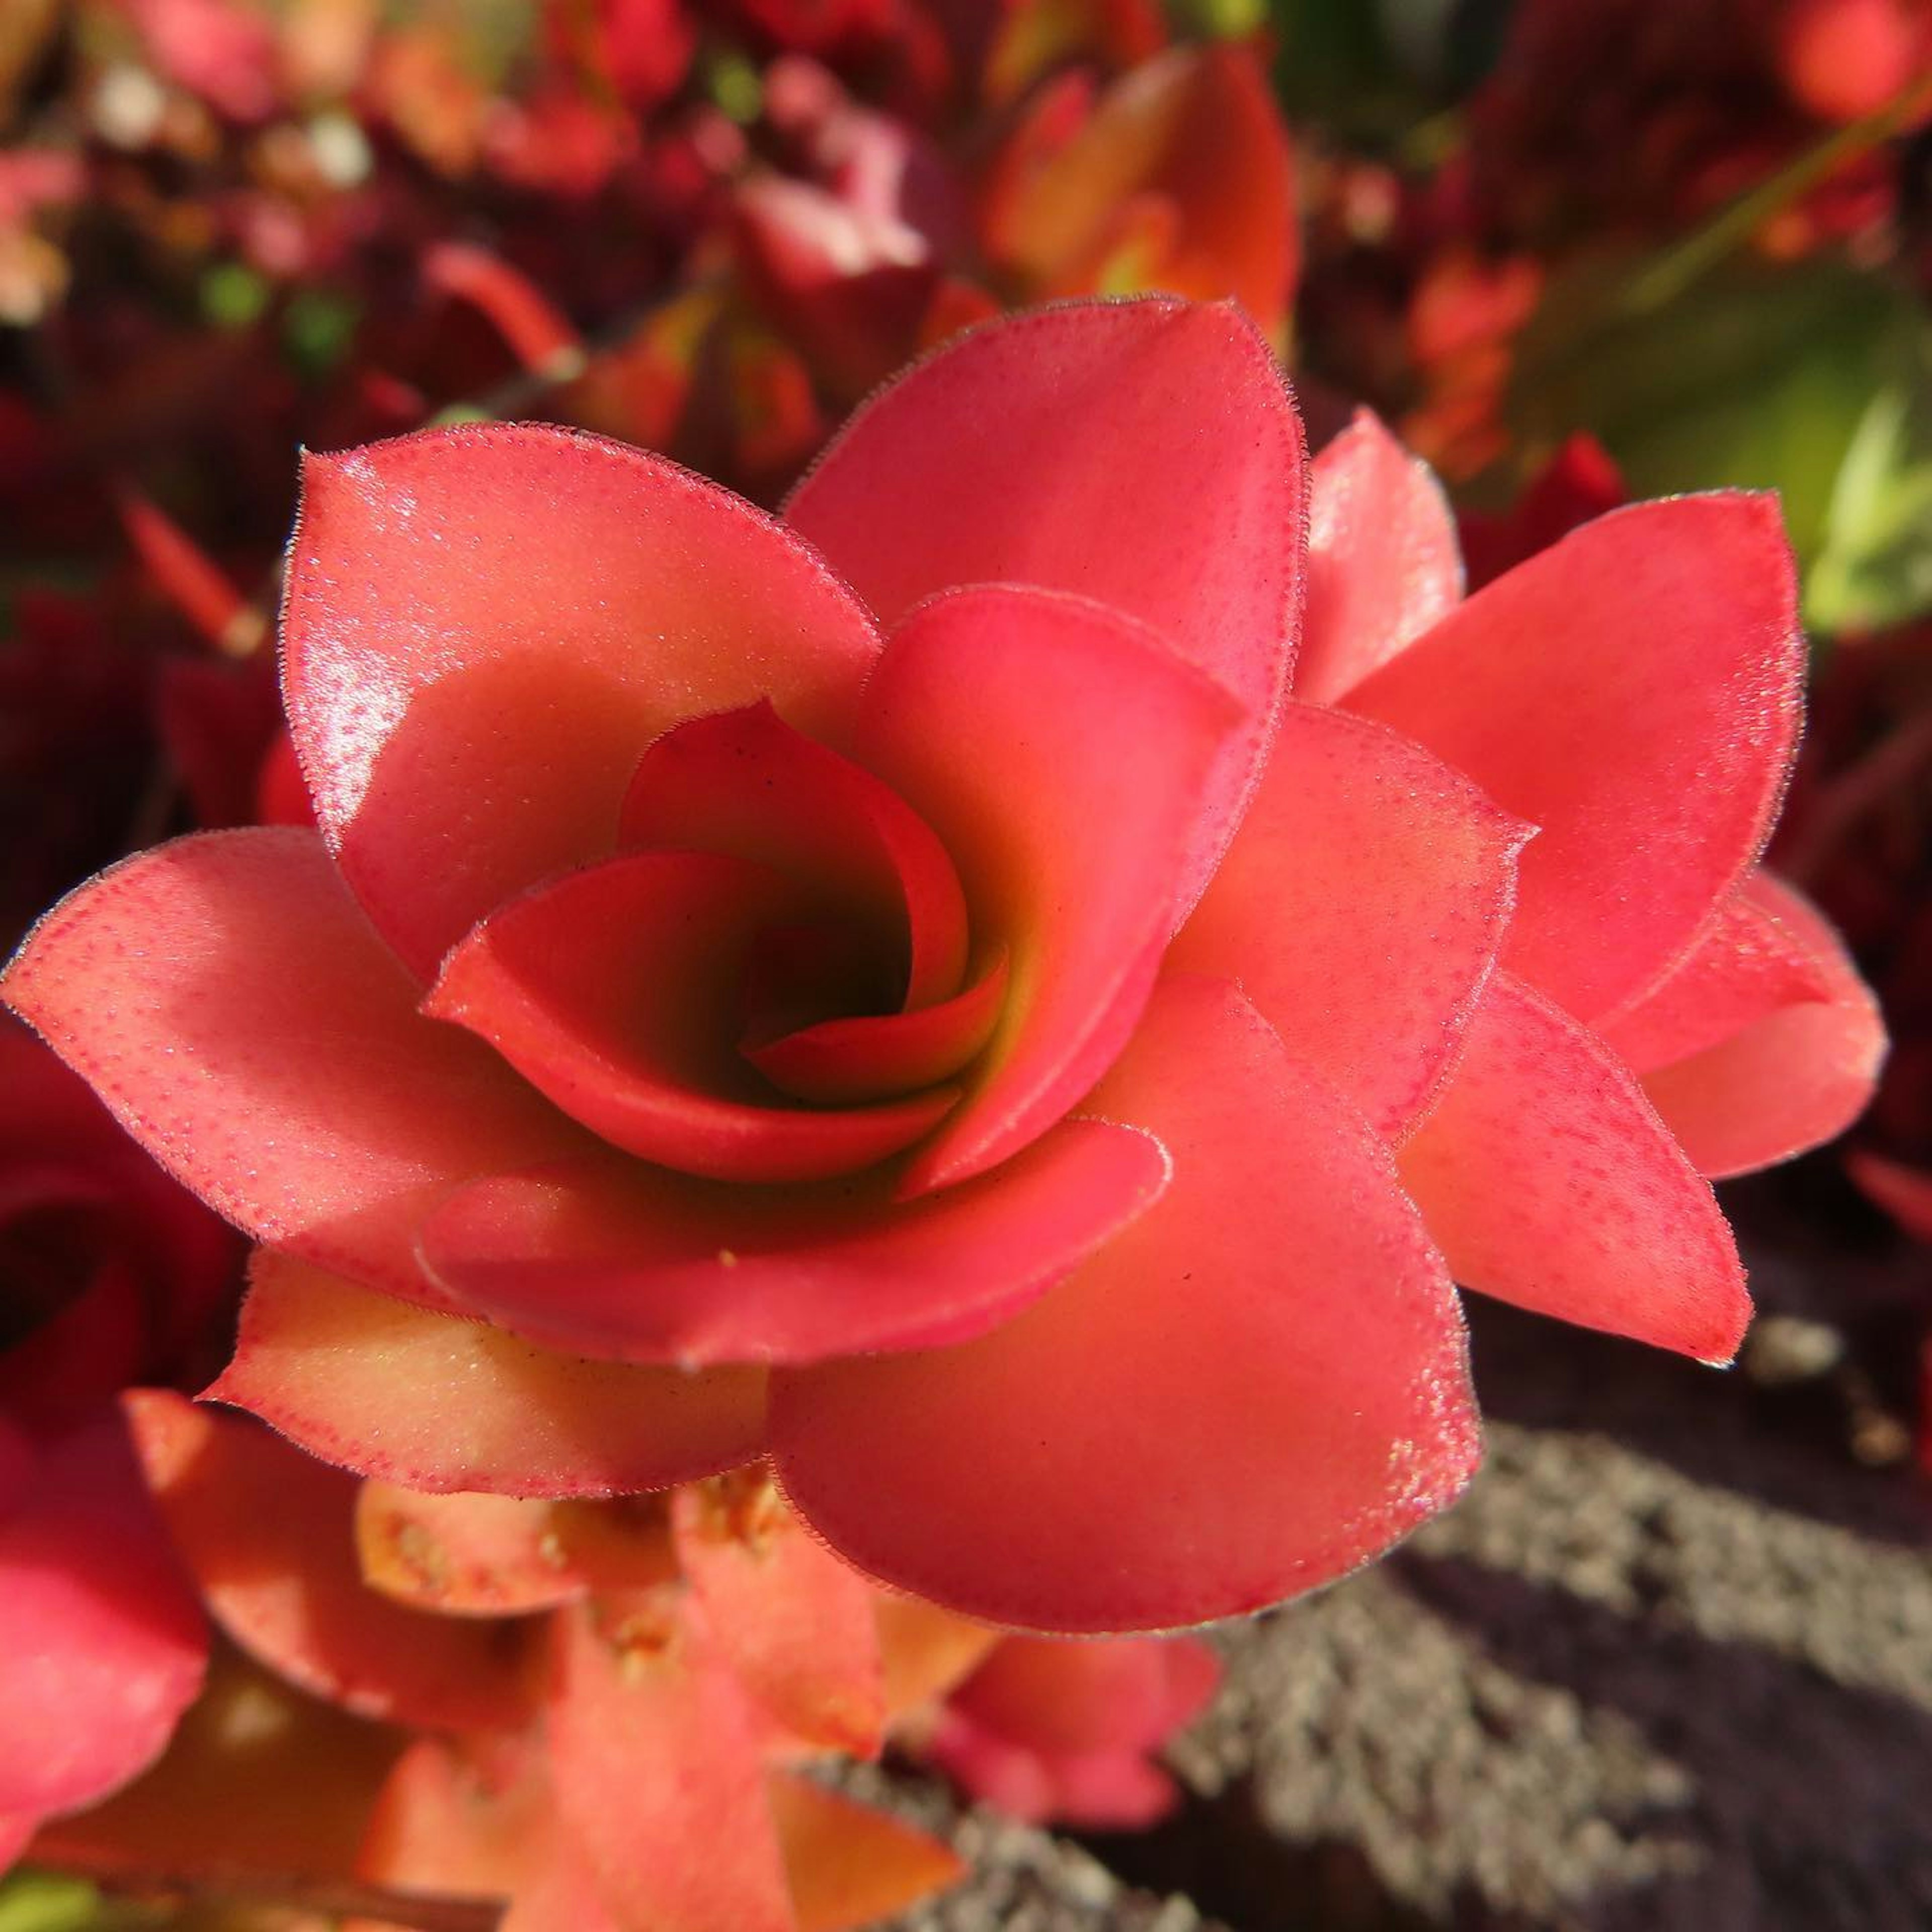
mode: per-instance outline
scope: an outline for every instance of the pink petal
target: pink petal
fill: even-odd
[[[1244,722],[1219,752],[1180,883],[1183,906],[1196,898],[1233,830],[1265,750],[1268,729],[1287,675],[1299,597],[1304,459],[1299,422],[1266,344],[1237,310],[1154,298],[1124,303],[1075,303],[992,322],[956,340],[876,396],[856,414],[788,502],[788,520],[824,553],[889,628],[931,594],[958,584],[1000,581],[1077,592],[1147,622],[1239,700]]]
[[[599,1496],[662,1487],[744,1462],[763,1450],[764,1374],[754,1370],[719,1370],[698,1375],[592,1361],[547,1352],[477,1322],[443,1316],[370,1293],[284,1254],[259,1255],[232,1362],[208,1396],[250,1410],[323,1460],[414,1490],[490,1490],[530,1497]]]
[[[488,920],[452,951],[423,1010],[478,1033],[566,1112],[618,1147],[682,1172],[746,1182],[800,1181],[851,1172],[898,1152],[924,1135],[953,1103],[952,1090],[941,1089],[869,1107],[825,1112],[778,1104],[736,1056],[740,995],[752,944],[761,932],[800,916],[800,889],[763,865],[710,852],[630,853],[532,890]]]
[[[118,1418],[110,1414],[48,1448],[26,1475],[25,1492],[0,1518],[0,1813],[32,1820],[99,1800],[158,1759],[201,1685],[208,1653],[207,1629],[194,1591],[148,1498]]]
[[[886,1709],[880,1636],[872,1612],[876,1594],[869,1584],[826,1550],[779,1501],[762,1466],[678,1490],[673,1501],[672,1517],[682,1569],[704,1604],[708,1624],[740,1683],[788,1730],[812,1745],[864,1756],[876,1756],[881,1745]]]
[[[1336,712],[1294,704],[1284,708],[1270,764],[1222,867],[1168,956],[1170,968],[1235,978],[1296,1056],[1342,1093],[1387,1136],[1398,1138],[1422,1113],[1450,1065],[1502,938],[1514,903],[1516,859],[1528,831],[1432,754],[1383,728]]]
[[[1290,1059],[1266,1024],[1232,988],[1186,976],[1162,981],[1130,1052],[1092,1099],[1096,1111],[1146,1124],[1172,1150],[1176,1178],[1161,1204],[1018,1319],[963,1347],[775,1373],[772,1424],[776,1472],[795,1506],[837,1550],[872,1574],[968,1615],[1031,1629],[1088,1631],[1172,1626],[1249,1610],[1336,1576],[1382,1550],[1460,1490],[1478,1455],[1458,1305],[1381,1142],[1348,1106]]]
[[[1172,1778],[1156,1765],[1131,1753],[1102,1752],[1053,1760],[1048,1766],[1054,1785],[1053,1817],[1060,1822],[1079,1830],[1120,1832],[1143,1831],[1168,1815],[1177,1806],[1180,1793]]]
[[[596,438],[538,425],[489,424],[437,430],[308,462],[283,623],[287,707],[322,822],[357,892],[413,970],[428,977],[448,946],[490,909],[542,877],[610,851],[624,790],[646,746],[683,718],[767,698],[802,730],[835,734],[877,649],[868,617],[808,550],[751,506],[658,458]]]
[[[997,1735],[1047,1754],[1153,1748],[1172,1730],[1166,1638],[1116,1638],[1076,1642],[1060,1639],[1013,1636],[1000,1643],[976,1672],[952,1695],[952,1706]]]
[[[1752,887],[1766,876],[1756,872],[1716,915],[1671,974],[1641,999],[1600,1022],[1595,1030],[1628,1066],[1642,1073],[1701,1052],[1788,1006],[1830,999],[1834,989],[1813,948]]]
[[[1522,860],[1520,901],[1504,957],[1511,970],[1584,1018],[1599,1016],[1654,982],[1685,950],[1757,853],[1776,807],[1798,730],[1803,660],[1791,557],[1774,499],[1731,493],[1640,505],[1600,518],[1484,588],[1347,696],[1348,707],[1394,724],[1466,773],[1508,811],[1541,828]]]
[[[521,1639],[514,1626],[424,1614],[400,1607],[363,1585],[352,1524],[358,1485],[350,1475],[309,1456],[252,1420],[194,1404],[164,1390],[132,1391],[125,1401],[130,1425],[155,1500],[213,1617],[242,1649],[293,1684],[363,1717],[448,1730],[512,1727],[526,1715]]]
[[[828,898],[881,911],[898,924],[909,960],[904,1004],[908,1009],[944,999],[957,990],[966,962],[966,910],[958,878],[944,847],[909,806],[870,773],[787,726],[766,702],[744,710],[696,720],[670,731],[646,751],[623,802],[620,834],[626,845],[729,854],[760,863],[816,886]]]
[[[1319,452],[1310,468],[1306,604],[1294,679],[1294,694],[1309,704],[1331,704],[1447,614],[1462,597],[1462,572],[1455,524],[1439,484],[1426,464],[1406,450],[1372,412],[1358,409],[1350,424]]]
[[[991,948],[988,964],[965,990],[950,1000],[911,1011],[826,1020],[745,1051],[745,1057],[783,1091],[820,1104],[848,1104],[916,1090],[952,1078],[986,1046],[1000,1017],[1010,974],[1005,948]]]
[[[1149,1135],[1098,1121],[1066,1120],[986,1176],[908,1202],[895,1199],[892,1172],[867,1172],[837,1185],[757,1190],[692,1181],[658,1169],[618,1162],[584,1163],[496,1178],[457,1192],[424,1226],[425,1264],[462,1303],[539,1345],[618,1360],[699,1364],[753,1361],[808,1362],[848,1354],[933,1346],[967,1339],[1016,1314],[1158,1200],[1168,1176],[1166,1154]]]
[[[1052,1816],[1055,1794],[1049,1767],[1037,1753],[985,1730],[971,1720],[949,1710],[943,1714],[926,1751],[934,1762],[974,1802],[1024,1824],[1041,1825]]]
[[[412,982],[364,920],[312,832],[247,829],[188,838],[136,856],[70,896],[44,919],[4,975],[5,998],[100,1094],[117,1118],[166,1168],[251,1234],[400,1294],[429,1294],[412,1258],[413,1228],[429,1204],[459,1179],[580,1149],[586,1138],[527,1090],[480,1043],[418,1015]]]
[[[1761,872],[1748,880],[1736,904],[1759,922],[1758,938],[1778,949],[1783,966],[1774,969],[1759,954],[1741,975],[1735,952],[1724,965],[1751,986],[1751,999],[1734,980],[1728,1034],[1663,1064],[1652,1058],[1636,1061],[1650,1101],[1700,1172],[1719,1178],[1774,1164],[1834,1137],[1856,1119],[1873,1095],[1887,1046],[1885,1024],[1876,1000],[1827,921],[1792,890]],[[1682,971],[1664,989],[1666,996],[1686,975]],[[1696,996],[1687,987],[1677,997],[1686,1005]],[[1772,1004],[1777,986],[1784,988],[1782,1004]]]
[[[1734,1355],[1750,1308],[1731,1232],[1708,1186],[1683,1155],[1629,1072],[1594,1035],[1522,983],[1501,972],[1491,979],[1455,1078],[1400,1158],[1402,1176],[1460,1283],[1528,1308],[1718,1363]]]
[[[1173,927],[1207,776],[1240,720],[1226,693],[1137,626],[1080,598],[1009,586],[990,586],[950,594],[921,607],[893,634],[865,695],[856,733],[857,754],[904,794],[939,834],[961,870],[978,944],[1003,944],[1011,964],[1002,1018],[956,1111],[916,1155],[906,1180],[908,1190],[961,1181],[1004,1160],[1059,1118],[1104,1072],[1132,1029]]]
[[[654,1594],[630,1603],[566,1610],[556,1617],[556,1681],[548,1718],[550,1764],[561,1822],[591,1871],[613,1918],[632,1932],[794,1932],[779,1846],[767,1802],[752,1711],[723,1653],[700,1623],[668,1595]]]

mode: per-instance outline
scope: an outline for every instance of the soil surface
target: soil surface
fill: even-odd
[[[1489,1464],[1464,1500],[1382,1564],[1257,1622],[1220,1630],[1228,1679],[1217,1704],[1171,1754],[1189,1795],[1178,1815],[1150,1834],[1075,1843],[959,1811],[929,1783],[882,1778],[926,1820],[947,1821],[976,1868],[974,1882],[902,1923],[902,1932],[1925,1932],[1932,1927],[1932,1486],[1909,1460],[1917,1340],[1932,1316],[1932,1252],[1895,1243],[1823,1171],[1731,1193],[1762,1313],[1741,1364],[1726,1374],[1489,1305],[1471,1306],[1477,1376],[1489,1425]]]

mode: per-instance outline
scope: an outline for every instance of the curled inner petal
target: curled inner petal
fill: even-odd
[[[778,1088],[805,1101],[842,1104],[883,1098],[940,1082],[961,1072],[988,1043],[999,1018],[1008,978],[1006,949],[996,945],[987,966],[966,989],[950,1000],[910,1011],[831,1018],[790,1032],[761,1046],[746,1046],[745,1055]]]
[[[685,1172],[751,1183],[817,1180],[866,1167],[913,1144],[944,1117],[956,1096],[942,1088],[872,1107],[822,1113],[788,1106],[736,1053],[746,976],[762,934],[808,920],[813,908],[802,890],[765,866],[710,852],[630,854],[534,889],[479,926],[452,952],[424,1010],[482,1034],[540,1090],[574,1118],[627,1151]]]
[[[966,912],[960,884],[944,846],[910,807],[872,774],[786,724],[767,702],[692,721],[666,734],[646,751],[622,805],[620,838],[625,846],[716,852],[757,861],[897,926],[905,952],[904,1002],[908,1010],[946,998],[957,989],[966,962]]]
[[[903,792],[939,832],[961,870],[980,942],[1004,941],[1011,950],[1011,985],[991,1042],[974,1064],[961,1106],[909,1167],[907,1192],[952,1184],[997,1166],[1064,1114],[1106,1069],[1131,1034],[1171,934],[1215,760],[1244,724],[1240,708],[1222,688],[1145,627],[1085,598],[1011,585],[976,585],[932,599],[898,627],[866,692],[855,734],[859,755]]]

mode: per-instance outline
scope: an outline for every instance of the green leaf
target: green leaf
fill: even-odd
[[[1598,259],[1568,270],[1553,281],[1539,314],[1521,338],[1506,411],[1532,465],[1576,429],[1591,430],[1619,463],[1636,497],[1730,486],[1778,490],[1800,562],[1809,566],[1822,554],[1840,473],[1875,392],[1881,388],[1906,301],[1882,280],[1828,262],[1782,268],[1748,259],[1722,264],[1661,306],[1634,305],[1626,299],[1641,265],[1628,256]]]
[[[1820,630],[1868,629],[1895,624],[1932,610],[1932,326],[1916,316],[1896,331],[1892,343],[1893,374],[1874,393],[1858,423],[1838,472],[1826,513],[1822,551],[1806,584],[1807,621]]]
[[[94,1886],[79,1879],[30,1871],[16,1871],[0,1882],[0,1932],[93,1932],[105,1922],[100,1895]]]
[[[352,346],[362,311],[355,298],[318,287],[297,291],[289,300],[282,322],[284,347],[291,364],[308,380],[318,380],[338,368]]]
[[[260,318],[268,304],[270,292],[268,284],[258,273],[238,261],[228,261],[212,265],[202,274],[199,289],[202,314],[211,324],[222,329],[246,328]]]

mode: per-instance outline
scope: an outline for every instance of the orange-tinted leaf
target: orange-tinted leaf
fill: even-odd
[[[779,1850],[768,1805],[754,1710],[723,1654],[677,1591],[668,1589],[557,1612],[555,1687],[548,1725],[553,1779],[562,1828],[581,1856],[611,1916],[627,1932],[794,1932]]]
[[[703,1601],[720,1647],[746,1688],[790,1730],[812,1743],[869,1756],[880,1748],[886,1712],[884,1683],[872,1587],[811,1535],[782,1502],[762,1464],[680,1490],[672,1508],[680,1560]]]
[[[436,1617],[400,1607],[364,1587],[357,1561],[354,1528],[356,1481],[251,1422],[160,1390],[141,1390],[126,1398],[132,1433],[163,1514],[217,1622],[251,1655],[297,1685],[360,1714],[443,1729],[490,1729],[515,1725],[528,1708],[524,1634],[513,1625]]]
[[[236,1652],[218,1649],[204,1694],[185,1716],[167,1753],[149,1773],[102,1805],[46,1826],[34,1848],[38,1862],[96,1872],[253,1873],[311,1881],[347,1876],[380,1786],[400,1742],[394,1730],[361,1721],[299,1694]]]
[[[880,1634],[888,1713],[896,1721],[942,1698],[974,1670],[1002,1637],[1002,1633],[992,1627],[970,1622],[922,1598],[909,1595],[881,1594],[874,1600],[874,1613]]]
[[[356,1546],[364,1582],[387,1597],[419,1609],[470,1616],[510,1616],[545,1610],[586,1594],[590,1583],[575,1568],[553,1521],[558,1506],[548,1502],[468,1492],[426,1496],[373,1480],[362,1484],[355,1505]]]
[[[956,1881],[964,1870],[958,1857],[942,1842],[878,1810],[860,1804],[803,1778],[774,1772],[768,1787],[800,1932],[848,1932],[902,1911]]]

